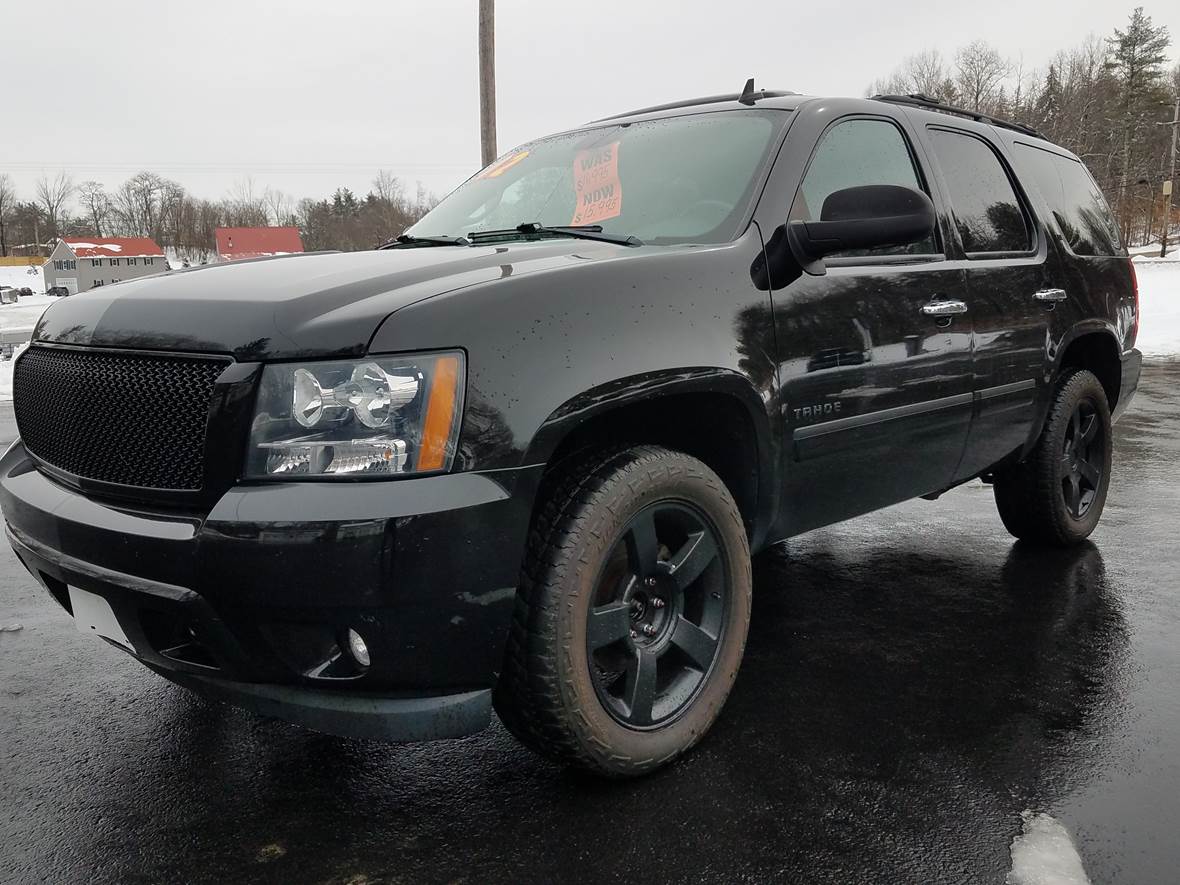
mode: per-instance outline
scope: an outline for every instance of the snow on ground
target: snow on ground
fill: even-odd
[[[60,299],[43,295],[20,298],[16,304],[0,304],[0,334],[11,343],[23,338],[27,342],[37,321],[46,308]],[[15,349],[12,360],[0,360],[0,401],[8,401],[12,399],[12,390],[13,368],[15,356],[26,346],[22,344]],[[0,271],[12,268],[0,267]]]
[[[1090,880],[1085,871],[1081,859],[1067,830],[1055,819],[1049,815],[1024,811],[1022,815],[1023,831],[1013,842],[1011,848],[1012,867],[1006,879],[1006,885],[1090,885]]]
[[[44,282],[41,267],[17,266],[0,266],[0,285],[12,286],[18,288],[29,287],[35,295],[44,293]]]
[[[1180,356],[1180,254],[1163,259],[1136,259],[1135,263],[1140,295],[1140,319],[1137,345],[1146,356],[1155,357],[1167,356],[1172,357]]]

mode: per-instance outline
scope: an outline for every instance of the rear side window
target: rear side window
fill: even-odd
[[[1018,142],[1015,148],[1016,158],[1023,174],[1033,180],[1051,210],[1071,251],[1081,256],[1112,256],[1122,254],[1118,230],[1106,200],[1086,169],[1079,161]]]
[[[994,150],[982,140],[969,134],[934,128],[930,133],[935,153],[944,174],[955,219],[966,252],[971,254],[1025,252],[1032,248],[1032,239],[1027,220],[1009,177]]]
[[[827,130],[816,149],[794,202],[789,216],[791,220],[818,220],[825,200],[835,191],[863,185],[897,185],[923,191],[913,157],[903,134],[894,123],[877,119],[854,119],[838,123]],[[921,242],[905,246],[838,253],[831,257],[902,254],[928,255],[938,251],[931,237]]]

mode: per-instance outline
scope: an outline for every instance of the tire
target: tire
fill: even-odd
[[[573,458],[546,480],[534,516],[504,667],[494,696],[496,710],[509,730],[526,745],[551,759],[607,777],[635,777],[667,764],[694,745],[715,721],[735,680],[744,649],[750,616],[752,576],[748,541],[740,512],[723,482],[702,462],[681,453],[647,445]]]
[[[995,476],[994,495],[1002,522],[1013,536],[1031,542],[1055,546],[1071,546],[1090,536],[1101,516],[1109,486],[1112,456],[1112,433],[1110,411],[1104,388],[1090,371],[1075,368],[1065,370],[1057,382],[1047,419],[1035,447],[1024,461]]]

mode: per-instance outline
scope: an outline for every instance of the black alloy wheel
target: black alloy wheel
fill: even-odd
[[[1071,416],[1065,434],[1062,462],[1062,490],[1066,506],[1073,517],[1080,520],[1085,517],[1101,488],[1105,464],[1106,440],[1102,421],[1096,404],[1088,397],[1078,403]]]
[[[1030,542],[1064,547],[1079,543],[1091,534],[1101,517],[1111,478],[1112,444],[1111,415],[1105,388],[1093,373],[1085,369],[1072,367],[1064,369],[1054,385],[1048,414],[1033,447],[1024,459],[996,470],[994,481],[995,500],[1003,523],[1012,535]]]
[[[622,724],[635,729],[658,727],[676,717],[693,701],[714,664],[723,637],[728,587],[716,531],[698,509],[686,503],[666,501],[650,505],[631,518],[610,556],[596,588],[587,628],[587,649],[597,696],[611,715]]]
[[[738,674],[750,620],[752,575],[747,527],[731,492],[714,471],[692,456],[652,444],[577,452],[556,463],[547,473],[533,521],[502,672],[493,699],[501,720],[519,740],[550,758],[608,777],[633,777],[665,766],[699,742],[718,716]]]

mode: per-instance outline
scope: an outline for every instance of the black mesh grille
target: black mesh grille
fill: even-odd
[[[116,484],[157,489],[199,490],[203,483],[203,459],[208,411],[215,380],[226,367],[227,361],[32,346],[19,360],[14,371],[14,410],[21,438],[29,451],[48,464],[73,475]]]

